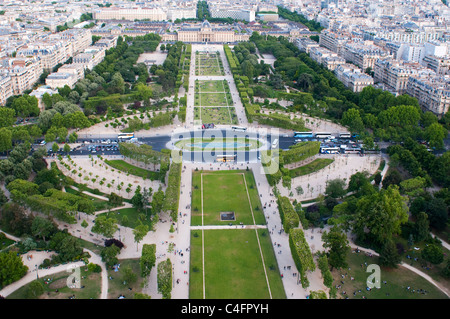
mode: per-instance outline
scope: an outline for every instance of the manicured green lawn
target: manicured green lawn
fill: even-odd
[[[252,171],[227,171],[203,172],[203,186],[202,183],[202,171],[193,172],[192,216],[191,225],[202,225],[202,213],[201,192],[203,189],[203,225],[226,225],[230,223],[235,224],[242,223],[246,225],[260,224],[265,224],[265,220],[256,187]],[[235,212],[235,221],[220,221],[220,212]],[[247,184],[244,183],[244,176]]]
[[[134,228],[139,225],[141,221],[145,224],[149,225],[150,229],[152,229],[152,226],[155,222],[146,217],[144,220],[145,211],[141,212],[136,209],[136,208],[133,207],[129,208],[125,208],[113,211],[100,214],[97,216],[105,215],[109,218],[114,217],[117,221],[117,223],[123,226],[127,227]],[[148,216],[150,216],[150,207],[148,210]],[[126,217],[124,221],[125,215]]]
[[[257,232],[252,229],[232,229],[228,230],[207,230],[203,231],[205,238],[205,299],[270,299],[269,288],[273,299],[280,299],[285,298],[284,291],[270,240],[266,230],[259,230],[259,239],[261,243],[269,286],[267,282],[257,238]],[[191,261],[190,294],[189,299],[203,299],[202,239],[202,231],[194,230],[191,235]],[[266,235],[262,236],[261,231],[265,231]]]
[[[112,269],[108,269],[108,280],[109,284],[108,295],[108,299],[117,299],[121,294],[127,299],[133,299],[135,293],[142,292],[142,284],[145,279],[141,277],[141,271],[139,261],[139,259],[121,259],[119,261],[120,267],[117,272]],[[125,268],[130,267],[132,271],[135,275],[135,277],[131,282],[126,280],[127,278],[125,274]],[[109,278],[111,275],[112,279]]]
[[[437,299],[448,298],[443,293],[425,279],[411,271],[401,266],[395,269],[390,269],[381,267],[380,276],[381,285],[380,289],[373,288],[370,291],[366,290],[367,285],[366,282],[368,277],[371,273],[366,272],[367,267],[364,263],[371,264],[378,264],[378,257],[368,257],[363,252],[357,253],[348,252],[347,261],[350,269],[332,270],[334,280],[333,285],[342,285],[338,291],[338,295],[344,298],[348,296],[351,299],[360,299],[364,297],[368,299]],[[428,292],[426,294],[418,293],[419,288]],[[344,279],[340,276],[347,274]],[[350,280],[352,276],[355,280]],[[345,290],[346,294],[342,294]],[[388,282],[385,285],[384,281]]]
[[[67,278],[74,272],[62,272],[47,276],[38,279],[42,284],[44,288],[44,293],[36,298],[41,299],[67,299],[74,294],[76,299],[97,299],[100,297],[101,289],[101,273],[95,273],[87,270],[87,266],[85,266],[80,268],[80,275],[81,277],[80,284],[82,288],[67,288]],[[28,293],[30,283],[13,292],[6,299],[31,299]]]
[[[232,104],[230,99],[228,98],[226,93],[196,93],[195,98],[195,106],[228,106]]]
[[[193,138],[181,140],[175,143],[175,146],[181,149],[186,150],[194,151],[209,150],[215,149],[216,150],[222,150],[224,149],[232,151],[243,150],[248,150],[255,149],[261,146],[262,143],[255,139],[235,138],[236,139],[228,138],[230,139],[218,138]],[[216,147],[217,145],[215,143],[236,143],[245,143],[242,145],[250,145],[248,146],[240,146],[240,144],[236,147],[229,147],[225,144],[225,147]],[[200,143],[214,143],[212,146],[206,146],[202,147]]]
[[[224,75],[224,71],[220,61],[220,56],[214,53],[208,55],[201,53],[196,53],[196,75],[205,76],[209,75],[212,76],[219,75]]]
[[[205,93],[218,92],[225,93],[229,92],[229,89],[226,80],[199,80],[196,84],[196,92],[201,93]]]
[[[128,163],[122,160],[105,160],[105,163],[114,168],[120,171],[128,173],[132,175],[138,176],[144,178],[150,179],[151,180],[155,180],[160,178],[160,172],[151,171],[146,169],[141,168]]]
[[[331,164],[334,160],[333,159],[323,158],[318,158],[320,159],[316,159],[310,163],[307,164],[289,171],[290,175],[292,178],[296,177],[310,174],[320,170]]]
[[[235,109],[234,107],[194,107],[194,120],[201,120],[202,123],[213,123],[217,125],[222,125],[239,124]]]

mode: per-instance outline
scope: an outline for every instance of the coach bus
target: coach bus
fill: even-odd
[[[235,131],[246,131],[247,128],[244,127],[232,126],[232,130]]]
[[[236,159],[236,155],[233,154],[229,155],[221,154],[223,155],[217,155],[216,160],[216,162],[234,162]]]
[[[118,136],[118,140],[120,141],[129,140],[135,137],[134,134],[135,133],[119,133]]]
[[[320,153],[325,154],[336,154],[340,153],[340,149],[339,147],[335,147],[328,146],[324,147],[321,147],[320,149]]]
[[[294,138],[312,138],[314,137],[312,132],[295,132],[294,130]]]
[[[323,139],[331,137],[331,133],[323,132],[318,132],[320,133],[315,133],[315,138]]]
[[[343,139],[347,139],[351,138],[351,134],[349,133],[340,133],[339,136],[339,138]]]

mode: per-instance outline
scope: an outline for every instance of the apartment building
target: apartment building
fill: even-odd
[[[346,64],[341,64],[336,67],[334,71],[338,79],[347,87],[354,92],[360,92],[366,87],[375,83],[372,77],[364,73],[362,73],[360,69],[354,65],[345,63]]]
[[[53,89],[65,87],[63,86],[68,85],[72,89],[75,85],[77,81],[77,75],[72,73],[55,72],[47,76],[46,81],[46,85],[47,85]]]
[[[174,21],[178,19],[195,19],[197,14],[197,10],[195,6],[191,8],[169,8],[167,11],[167,20],[171,20]]]
[[[127,20],[131,21],[138,20],[161,21],[167,20],[167,13],[160,8],[150,8],[142,7],[128,8],[111,7],[107,8],[101,8],[93,11],[93,18],[97,20]]]
[[[375,63],[379,58],[383,57],[388,56],[388,52],[384,49],[378,46],[374,45],[372,41],[355,41],[344,44],[343,53],[341,56],[350,62],[358,66],[364,70],[368,68],[374,68]]]
[[[256,14],[254,10],[248,10],[243,8],[241,9],[237,8],[233,8],[233,7],[229,5],[225,6],[218,6],[210,5],[209,7],[209,11],[212,18],[228,18],[240,20],[249,21],[250,22],[255,21]]]
[[[318,48],[320,44],[306,37],[301,37],[303,38],[296,38],[294,39],[294,43],[298,48],[299,50],[304,52],[308,54],[312,48]]]
[[[320,34],[319,38],[319,42],[320,46],[324,47],[336,53],[341,56],[343,55],[344,49],[344,45],[351,39],[350,35],[333,32],[327,29],[324,29]]]
[[[426,56],[422,61],[422,65],[432,70],[437,74],[442,75],[450,75],[450,57],[448,56],[440,57],[432,55],[433,56]]]
[[[0,105],[5,105],[7,98],[13,95],[12,86],[12,80],[10,76],[6,75],[0,75]]]
[[[320,64],[323,64],[323,60],[327,57],[336,56],[334,57],[338,56],[337,54],[326,48],[320,47],[313,47],[315,48],[311,48],[309,52],[309,56],[315,61]]]
[[[23,59],[19,58],[8,60],[9,66],[3,72],[11,77],[11,81],[12,95],[17,95],[21,94],[26,90],[30,90],[38,80],[43,71],[43,69],[39,59],[35,58],[27,58]]]
[[[424,109],[432,112],[438,116],[442,116],[448,112],[450,104],[450,76],[412,76],[408,79],[407,90],[407,94],[418,99],[419,105]]]

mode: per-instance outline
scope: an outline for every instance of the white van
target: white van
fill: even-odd
[[[278,139],[275,139],[272,143],[272,148],[276,148],[278,144]]]

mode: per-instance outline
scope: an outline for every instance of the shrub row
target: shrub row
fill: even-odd
[[[297,228],[299,225],[299,218],[292,205],[288,197],[280,196],[279,196],[277,201],[278,207],[285,232],[288,233],[293,228]]]
[[[306,271],[314,271],[316,267],[313,258],[310,248],[305,238],[303,230],[298,228],[294,229],[291,229],[289,233],[289,243],[293,259],[301,277],[302,288],[306,288],[309,286],[309,282],[306,276]]]

